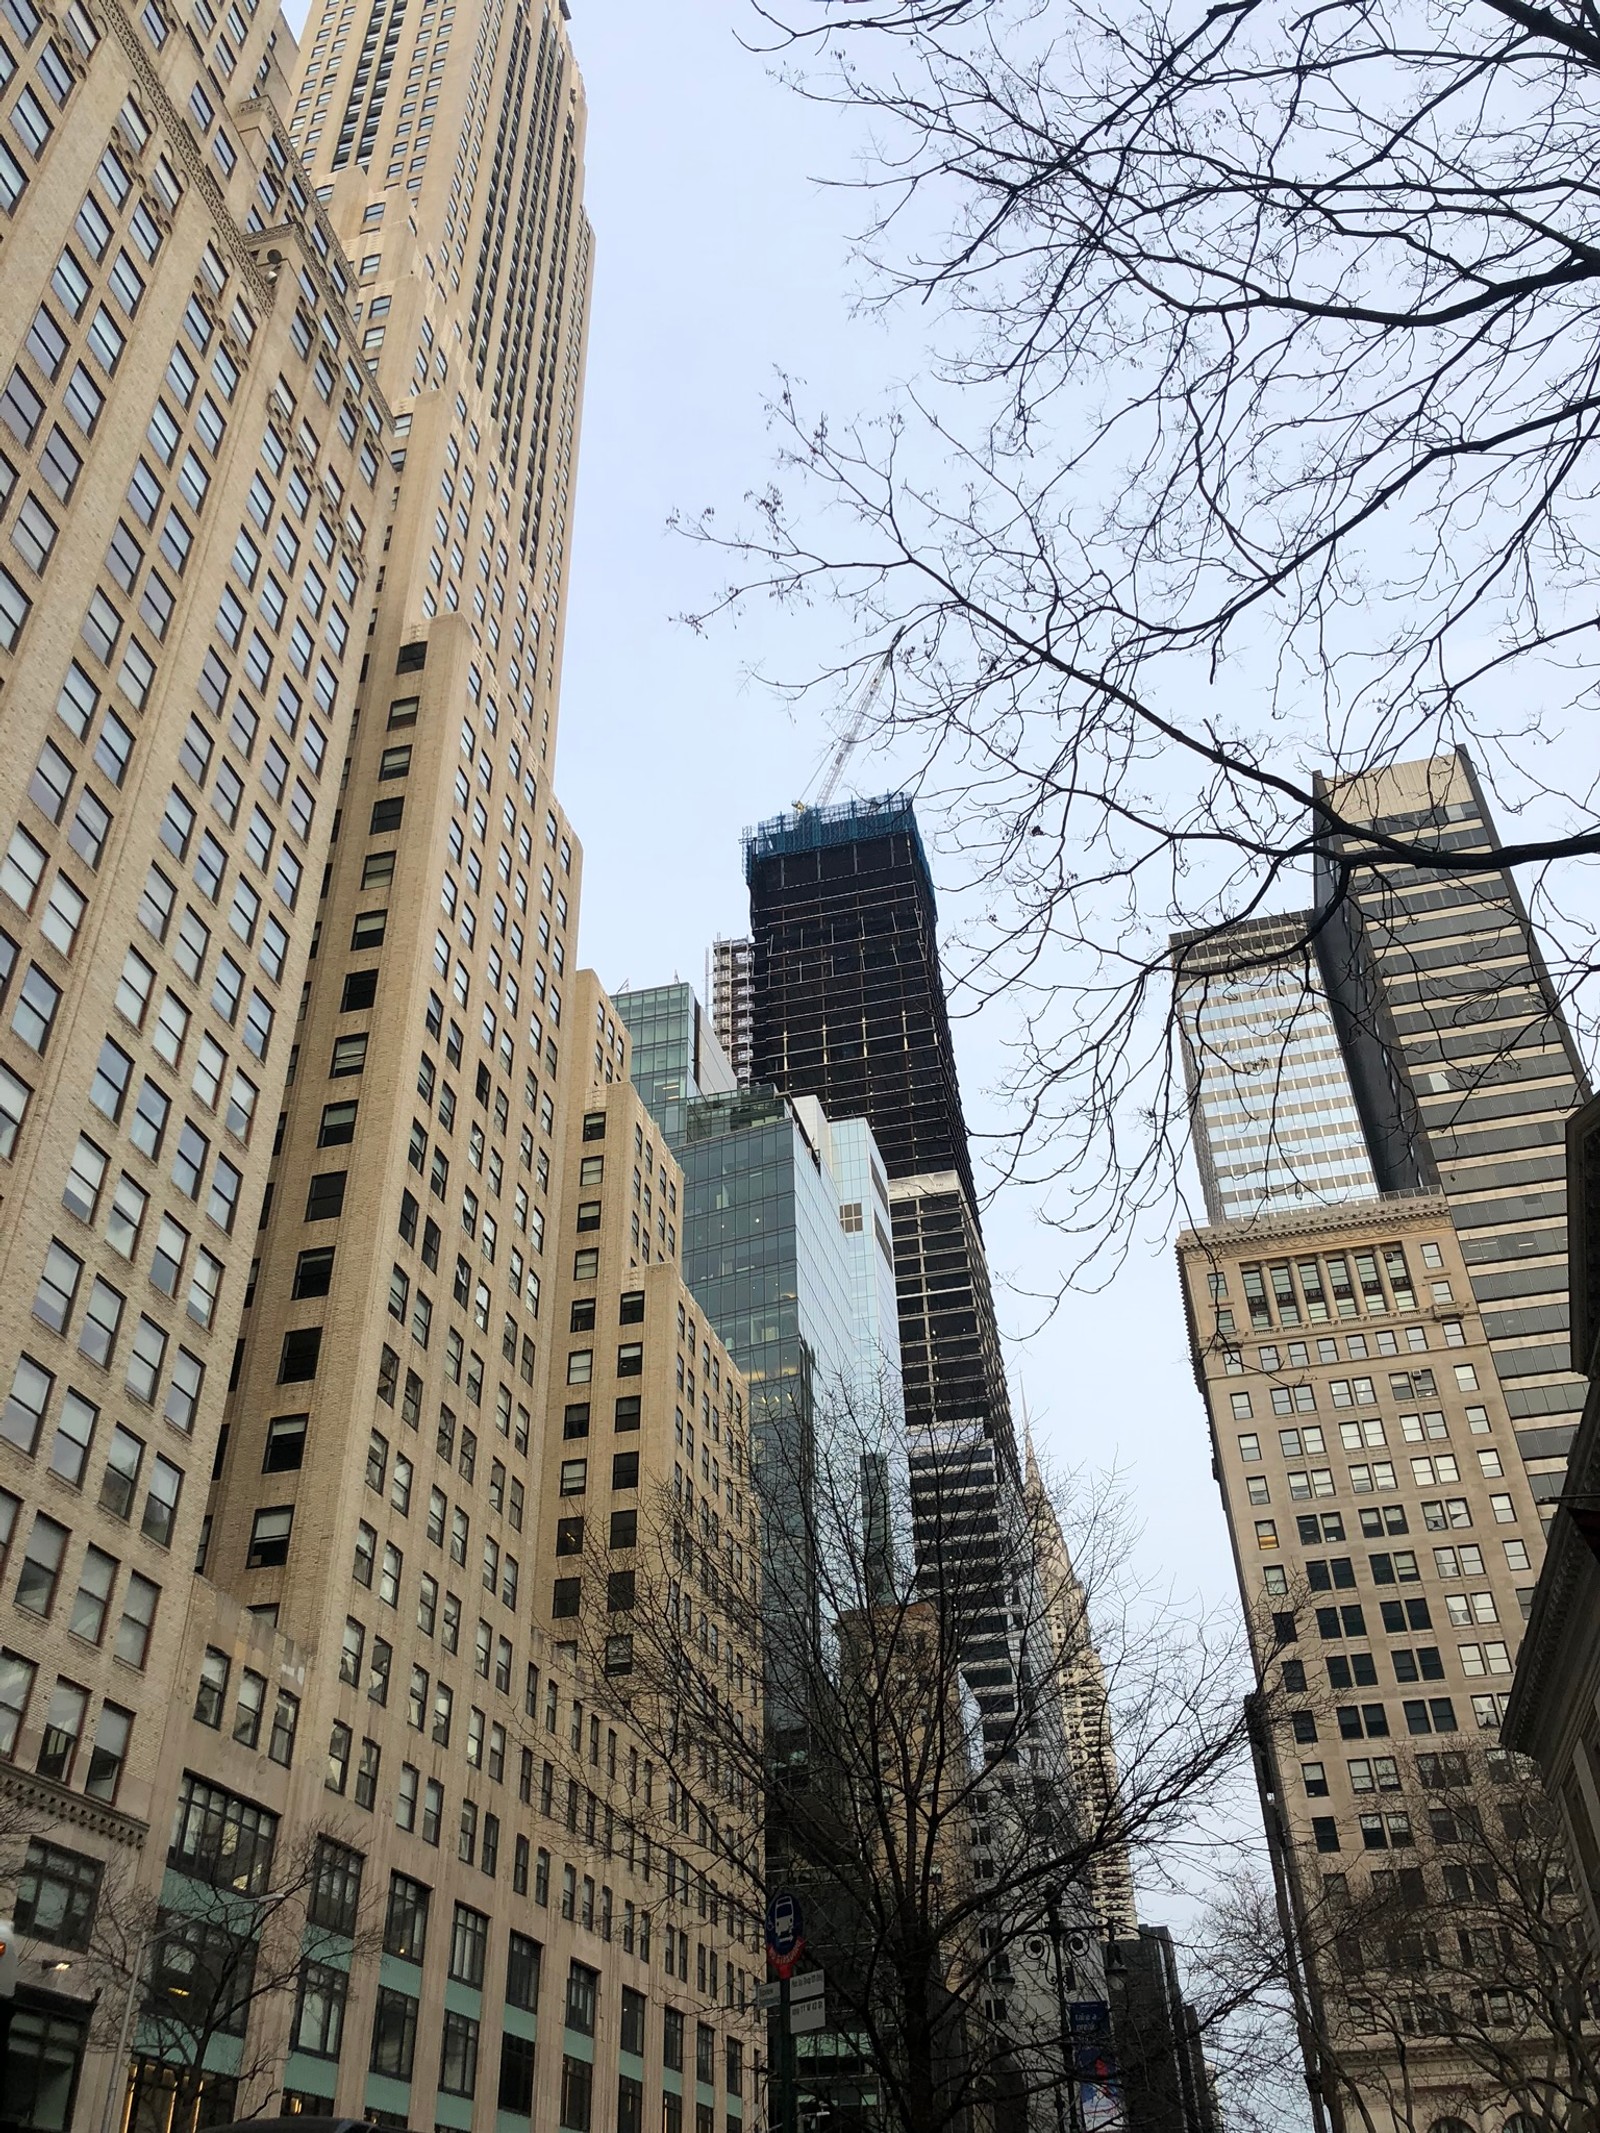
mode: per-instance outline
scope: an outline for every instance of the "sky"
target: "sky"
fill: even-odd
[[[586,200],[596,231],[596,284],[588,359],[556,784],[585,844],[581,954],[611,987],[686,978],[703,991],[706,944],[747,928],[739,833],[810,789],[832,743],[821,708],[797,718],[757,676],[804,673],[809,649],[828,649],[827,619],[767,607],[699,633],[675,617],[703,608],[724,578],[714,554],[669,529],[670,516],[714,507],[723,524],[773,475],[774,443],[764,412],[780,371],[804,379],[815,402],[841,415],[873,406],[922,361],[917,321],[863,313],[850,241],[864,205],[850,178],[856,123],[797,98],[738,37],[755,26],[746,0],[572,0],[572,33],[589,99]],[[1055,1288],[1060,1253],[1024,1194],[1003,1192],[984,1215],[1013,1384],[1043,1452],[1058,1469],[1117,1469],[1138,1504],[1138,1572],[1183,1605],[1236,1608],[1236,1589],[1199,1399],[1189,1369],[1171,1236],[1141,1237],[1105,1294],[1069,1298],[1042,1331],[1026,1294]],[[955,1023],[964,1105],[978,1140],[1004,1123],[996,1095],[1009,1031],[1002,1008]],[[883,791],[893,766],[854,759],[840,793]],[[941,920],[959,923],[961,899],[945,892]]]
[[[924,352],[916,319],[887,320],[863,307],[851,243],[864,203],[850,181],[860,143],[852,119],[810,105],[777,80],[772,61],[740,42],[756,29],[749,0],[570,0],[572,35],[589,102],[585,201],[596,232],[596,280],[588,355],[555,783],[585,848],[580,955],[612,988],[686,978],[703,994],[709,941],[747,928],[739,833],[815,789],[835,741],[819,707],[797,719],[759,676],[797,676],[835,644],[825,618],[765,609],[699,633],[679,618],[704,609],[725,577],[712,553],[668,528],[674,513],[736,521],[743,498],[773,478],[775,448],[766,413],[781,372],[806,385],[815,403],[843,415],[873,408],[918,372]],[[1116,1473],[1135,1508],[1139,1534],[1131,1576],[1153,1605],[1237,1616],[1236,1589],[1200,1402],[1189,1368],[1171,1234],[1140,1236],[1106,1293],[1068,1298],[1044,1327],[1029,1295],[1056,1289],[1060,1254],[1024,1194],[1000,1192],[983,1216],[1013,1391],[1047,1466],[1063,1480]],[[980,1177],[985,1137],[1005,1124],[997,1095],[1009,1029],[1001,1007],[968,1017],[953,1000],[958,1066]],[[1220,1841],[1204,1834],[1181,1868],[1193,1888],[1260,1841],[1258,1811],[1243,1793]],[[853,759],[837,797],[892,788],[894,765]],[[1182,1927],[1190,1907],[1178,1893],[1142,1888],[1142,1916]],[[941,881],[942,931],[961,924],[963,904]],[[1285,2133],[1302,2120],[1293,2087],[1282,2114]],[[923,820],[939,881],[938,825]],[[289,22],[299,32],[304,0],[288,0]]]

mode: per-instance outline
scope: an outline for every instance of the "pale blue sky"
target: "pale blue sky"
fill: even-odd
[[[752,672],[804,673],[809,647],[831,648],[827,619],[765,610],[699,637],[674,617],[703,605],[721,577],[714,557],[667,530],[669,514],[714,505],[731,520],[745,492],[768,480],[774,451],[763,408],[780,368],[806,382],[818,403],[843,414],[874,405],[922,359],[918,321],[887,322],[858,311],[849,237],[863,210],[859,194],[817,181],[851,172],[854,123],[801,102],[736,37],[752,27],[748,0],[572,0],[572,32],[590,101],[586,201],[596,229],[596,292],[589,350],[556,783],[586,848],[581,955],[612,986],[685,977],[701,988],[707,942],[746,925],[738,833],[806,791],[833,743],[818,713],[797,724]],[[1143,1521],[1136,1571],[1182,1604],[1235,1608],[1233,1574],[1189,1362],[1170,1242],[1144,1239],[1107,1295],[1069,1299],[1042,1332],[1009,1348],[1013,1390],[1025,1397],[1043,1455],[1058,1468],[1120,1469]],[[1059,1254],[1023,1195],[1001,1195],[984,1218],[1004,1326],[1014,1336],[1038,1315],[1008,1288],[1052,1290]],[[975,1134],[1002,1123],[994,1097],[1008,1031],[999,1010],[955,1025],[964,1096]],[[877,791],[892,782],[892,766],[857,761],[842,790]],[[1170,1917],[1181,1907],[1151,1891],[1147,1916]],[[941,915],[956,923],[960,902],[946,892]]]
[[[780,810],[806,788],[830,742],[817,713],[798,723],[749,671],[803,672],[809,644],[828,646],[827,620],[762,609],[700,638],[672,617],[702,604],[721,578],[715,558],[666,530],[669,513],[714,504],[731,520],[744,493],[767,480],[774,452],[762,409],[779,367],[806,379],[815,400],[841,414],[871,404],[921,357],[915,320],[888,325],[857,312],[849,240],[862,200],[813,176],[850,172],[851,125],[792,96],[735,39],[752,19],[744,0],[703,0],[672,9],[648,0],[573,0],[573,32],[590,98],[587,199],[597,233],[597,281],[588,366],[557,783],[587,848],[582,951],[609,984],[701,978],[705,945],[715,933],[743,931],[746,911],[738,845],[741,826]],[[1197,1395],[1188,1368],[1174,1262],[1165,1244],[1142,1244],[1107,1296],[1068,1300],[1047,1330],[1011,1353],[1012,1376],[1057,1464],[1120,1465],[1138,1495],[1149,1574],[1216,1601],[1235,1590]],[[1003,1286],[1053,1287],[1058,1249],[1021,1194],[1001,1196],[985,1218],[1005,1322],[1016,1331],[1031,1312]],[[1006,1028],[999,1011],[956,1024],[968,1120],[993,1127]],[[844,789],[880,790],[890,771],[858,760]]]

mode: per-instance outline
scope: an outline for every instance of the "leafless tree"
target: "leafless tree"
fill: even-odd
[[[187,2133],[216,2107],[203,2099],[224,2065],[231,2103],[224,2116],[270,2110],[280,2086],[289,2041],[337,2058],[350,1962],[380,1945],[381,1927],[373,1894],[361,1884],[361,1856],[329,1832],[280,1832],[268,1860],[257,1851],[217,1865],[216,1874],[185,1876],[174,1901],[141,1885],[131,1865],[111,1874],[102,1887],[85,1964],[97,1992],[96,2042],[109,2049],[121,2047],[153,2077],[171,2083],[173,2133]]]
[[[875,419],[829,420],[786,384],[775,405],[782,468],[738,532],[696,527],[733,556],[727,599],[838,606],[839,658],[808,686],[831,692],[881,666],[867,725],[947,808],[949,874],[975,891],[965,982],[974,1000],[1006,991],[1021,1021],[1013,1170],[1067,1187],[1065,1224],[1096,1241],[1171,1187],[1184,1104],[1173,1092],[1167,937],[1265,911],[1318,905],[1309,939],[1353,889],[1413,867],[1443,882],[1483,863],[1436,832],[1380,833],[1345,798],[1339,779],[1467,742],[1516,821],[1498,857],[1535,907],[1564,917],[1555,980],[1570,995],[1594,966],[1593,926],[1570,908],[1600,841],[1593,762],[1558,736],[1593,719],[1599,638],[1590,583],[1599,394],[1593,180],[1600,25],[1569,0],[1357,0],[1339,9],[1158,0],[1131,9],[1064,0],[762,0],[754,15],[810,92],[863,113],[870,290],[930,320],[927,373]]]
[[[1223,1885],[1190,1949],[1190,1971],[1234,2121],[1249,2129],[1272,2123],[1298,2022],[1309,2025],[1308,2056],[1333,2124],[1352,2133],[1428,2133],[1437,2121],[1494,2106],[1522,2133],[1592,2133],[1600,2081],[1600,1964],[1570,1879],[1558,1816],[1530,1766],[1507,1752],[1466,1740],[1392,1743],[1393,1753],[1368,1752],[1376,1825],[1409,1831],[1404,1842],[1350,1861],[1300,1849],[1291,1860],[1294,1928],[1288,1941],[1278,1928],[1277,1894],[1265,1878],[1247,1870]]]
[[[766,1858],[730,1861],[729,1885],[758,1918],[764,1884],[792,1886],[805,1906],[809,1955],[826,1969],[831,2025],[856,2041],[892,2121],[906,2133],[955,2133],[978,2105],[994,2108],[1062,2083],[1060,1994],[1091,1998],[1087,1945],[1104,1931],[1083,1896],[1096,1862],[1128,1854],[1147,1875],[1160,1870],[1236,1773],[1243,1742],[1237,1642],[1118,1581],[1128,1555],[1126,1520],[1112,1491],[1078,1491],[1063,1548],[1047,1498],[994,1518],[976,1504],[958,1461],[939,1495],[917,1494],[918,1553],[904,1465],[885,1456],[888,1422],[839,1396],[818,1410],[815,1469],[803,1476],[763,1468],[762,1501],[784,1500],[788,1547],[811,1563],[816,1607],[794,1609],[735,1578],[715,1535],[683,1494],[668,1492],[644,1520],[628,1674],[606,1676],[612,1697],[651,1743],[682,1830],[716,1838],[719,1803],[756,1804],[766,1830]],[[719,1614],[743,1649],[766,1647],[768,1679],[804,1684],[801,1719],[781,1735],[751,1725],[729,1693],[713,1623]],[[1029,1942],[1052,1951],[1038,1971],[1049,2000],[1029,2015],[1015,1986]],[[1099,1756],[1111,1731],[1118,1751],[1107,1783],[1084,1783],[1083,1756]],[[1085,1690],[1084,1659],[1093,1620],[1104,1684]]]

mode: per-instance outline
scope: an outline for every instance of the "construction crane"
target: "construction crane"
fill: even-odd
[[[893,663],[894,651],[893,646],[875,661],[851,698],[846,698],[844,727],[823,775],[821,784],[814,800],[798,799],[793,804],[796,813],[802,813],[827,806],[839,784],[849,759],[860,740],[867,719]]]

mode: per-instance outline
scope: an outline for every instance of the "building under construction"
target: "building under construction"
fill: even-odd
[[[743,860],[752,903],[751,1072],[754,1083],[818,1098],[831,1118],[867,1118],[887,1171],[912,1480],[921,1561],[930,1579],[969,1574],[987,1553],[1003,1556],[999,1520],[1007,1503],[1020,1500],[1021,1478],[981,1231],[938,953],[935,897],[911,800],[897,795],[781,816],[745,834]],[[992,1653],[976,1653],[971,1681],[994,1731],[1003,1736],[1012,1721],[1013,1672],[999,1617]]]

